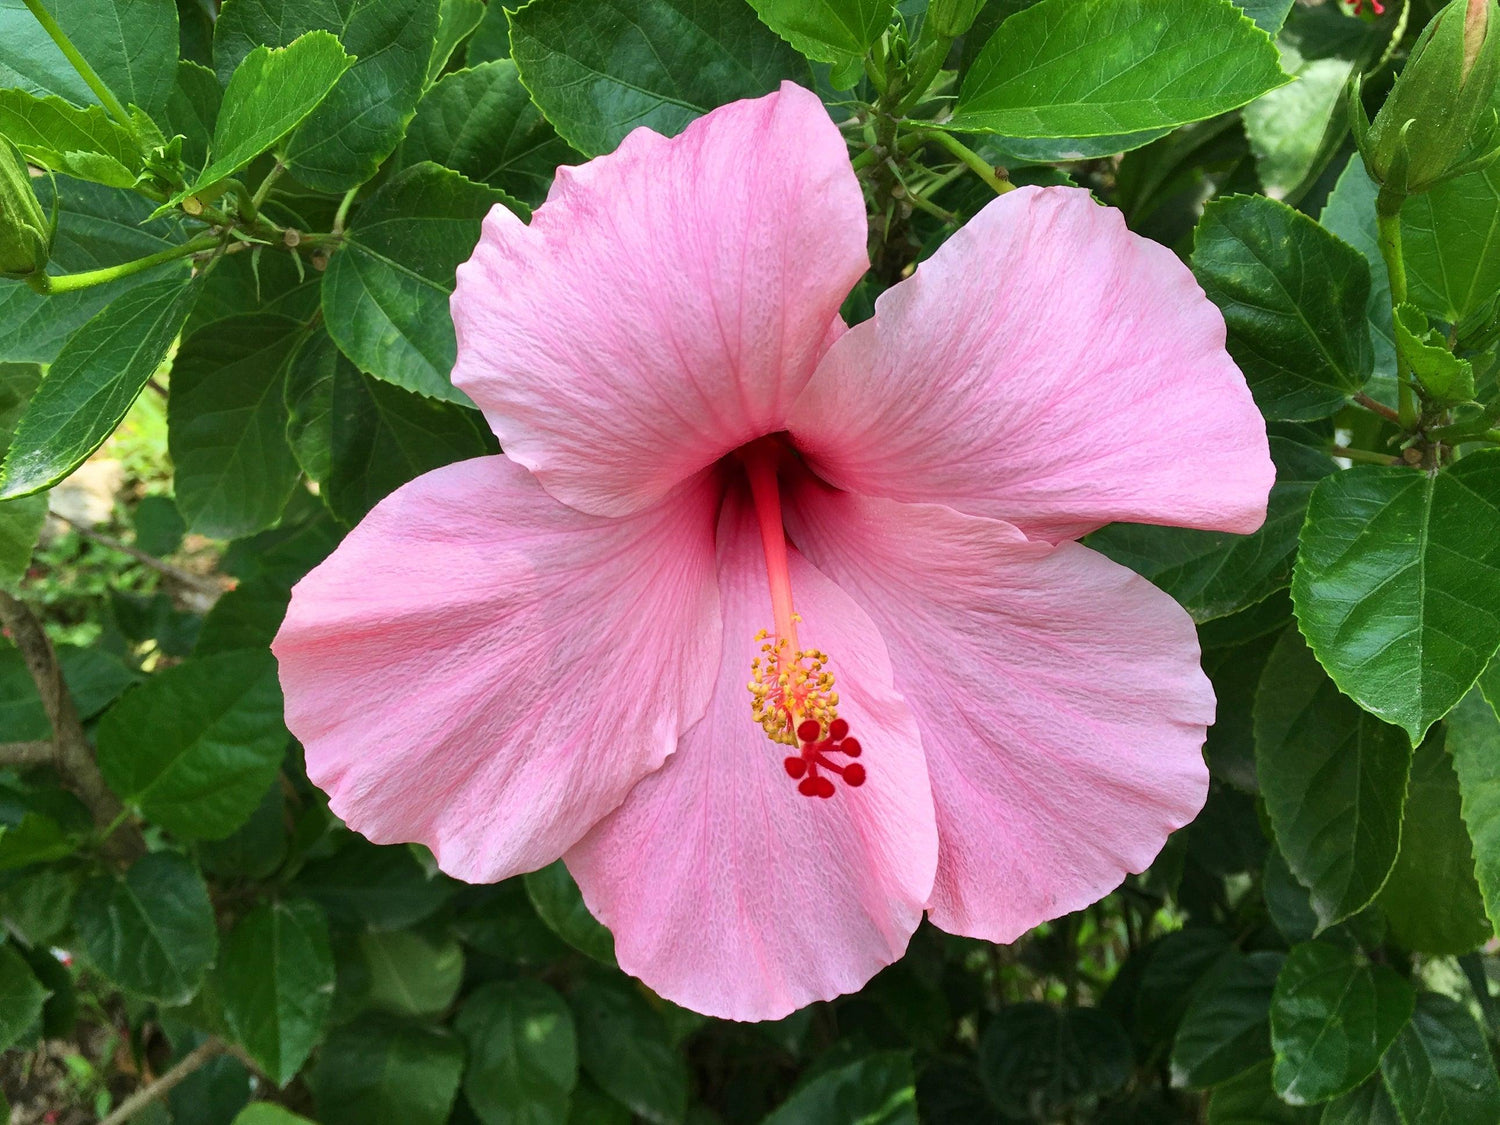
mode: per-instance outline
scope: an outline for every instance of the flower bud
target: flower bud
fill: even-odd
[[[980,10],[984,7],[986,0],[931,0],[926,19],[930,20],[936,34],[943,38],[951,39],[963,34],[971,27]]]
[[[48,261],[50,244],[50,226],[33,190],[27,164],[21,153],[7,138],[0,136],[0,276],[24,277],[42,269]]]
[[[1435,16],[1419,37],[1405,66],[1359,147],[1373,179],[1401,196],[1425,191],[1460,171],[1463,164],[1482,153],[1474,149],[1490,147],[1495,137],[1495,113],[1489,104],[1500,75],[1500,9],[1495,0],[1453,0]]]

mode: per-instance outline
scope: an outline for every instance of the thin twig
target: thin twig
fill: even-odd
[[[1344,458],[1353,462],[1387,466],[1402,463],[1400,458],[1371,451],[1350,448],[1338,445],[1331,445],[1327,451],[1333,456]]]
[[[1355,403],[1395,423],[1400,424],[1400,417],[1399,412],[1374,399],[1362,391],[1353,396]]]
[[[0,765],[21,766],[48,764],[53,761],[53,744],[47,741],[23,741],[19,742],[0,743]]]
[[[111,1113],[99,1121],[99,1125],[120,1125],[129,1120],[149,1105],[163,1097],[173,1088],[207,1063],[225,1051],[225,1043],[215,1038],[211,1038],[190,1052],[153,1083],[139,1090],[126,1099]]]
[[[107,548],[125,553],[174,581],[203,593],[217,596],[225,592],[225,586],[214,579],[189,572],[116,539],[98,532],[80,522],[54,511],[50,513],[74,529],[80,536]]]

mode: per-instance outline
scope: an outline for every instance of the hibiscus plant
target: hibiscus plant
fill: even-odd
[[[1500,6],[1481,0],[155,0],[0,0],[0,1120],[194,1125],[1266,1123],[1492,1125],[1500,1121],[1500,611]]]

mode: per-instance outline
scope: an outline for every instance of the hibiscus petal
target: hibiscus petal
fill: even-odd
[[[664,503],[625,520],[585,516],[554,501],[525,470],[499,455],[450,465],[417,478],[381,502],[326,561],[299,583],[273,648],[280,662],[288,726],[305,745],[308,773],[348,825],[378,843],[421,841],[450,875],[476,882],[492,881],[552,862],[622,800],[635,782],[662,763],[707,705],[720,641],[713,535],[720,484],[710,478],[692,482]]]
[[[808,1003],[853,991],[901,955],[919,920],[931,886],[937,843],[924,760],[912,716],[891,686],[891,667],[871,621],[836,586],[793,552],[789,566],[802,623],[801,641],[830,653],[844,716],[862,745],[867,781],[856,790],[840,784],[831,799],[802,796],[782,764],[790,749],[771,743],[753,719],[746,685],[759,645],[754,633],[773,621],[763,556],[753,514],[743,502],[732,500],[720,524],[720,586],[724,617],[724,651],[710,709],[663,768],[638,784],[621,806],[565,857],[590,909],[614,932],[619,963],[662,996],[706,1014],[744,1020],[776,1019]]]
[[[1241,374],[1225,350],[1225,323],[1186,268],[1167,248],[1128,232],[1119,211],[1098,206],[1083,189],[1020,188],[993,201],[905,280],[878,298],[875,317],[848,331],[829,352],[794,410],[788,429],[822,476],[846,489],[900,500],[938,503],[1015,523],[1032,537],[1072,538],[1107,522],[1122,520],[1248,532],[1262,524],[1273,473],[1264,425]]]
[[[548,199],[526,226],[503,206],[491,211],[472,260],[460,267],[452,307],[459,343],[453,381],[481,407],[508,454],[532,470],[551,493],[580,510],[619,516],[656,501],[679,482],[739,445],[780,428],[824,351],[842,299],[867,267],[864,203],[844,142],[816,95],[790,83],[774,94],[717,108],[671,140],[643,128],[632,132],[614,153],[559,172]]]
[[[935,505],[911,505],[838,493],[813,483],[799,490],[787,512],[788,528],[803,551],[871,614],[887,643],[900,689],[917,718],[931,776],[939,830],[939,865],[929,910],[935,923],[948,931],[1008,943],[1041,922],[1083,908],[1150,864],[1171,832],[1192,820],[1205,801],[1208,777],[1200,750],[1215,707],[1190,618],[1174,601],[1134,573],[1075,543],[1049,544],[1028,540],[1010,525]]]

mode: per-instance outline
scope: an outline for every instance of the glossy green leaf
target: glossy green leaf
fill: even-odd
[[[1473,453],[1435,476],[1405,468],[1357,467],[1326,479],[1313,491],[1291,592],[1301,630],[1338,686],[1366,709],[1406,729],[1413,745],[1464,696],[1500,645],[1500,450]]]
[[[1476,875],[1491,926],[1500,930],[1500,717],[1476,688],[1450,714],[1447,721],[1447,747],[1458,781],[1462,815],[1471,843]]]
[[[1271,1039],[1275,1055],[1272,1085],[1285,1101],[1298,1105],[1320,1103],[1354,1088],[1376,1070],[1382,1055],[1412,1015],[1415,994],[1410,984],[1387,965],[1362,963],[1354,952],[1325,942],[1309,942],[1293,947],[1277,980],[1270,1010]]]
[[[1259,787],[1255,772],[1252,708],[1260,677],[1280,635],[1279,629],[1239,644],[1213,647],[1203,643],[1202,665],[1212,684],[1216,701],[1215,719],[1207,734],[1204,751],[1212,776],[1246,793],[1258,793]]]
[[[1384,1085],[1404,1125],[1471,1125],[1500,1120],[1500,1085],[1485,1037],[1468,1012],[1450,997],[1428,992],[1418,996],[1414,1015],[1380,1062]]]
[[[139,501],[132,516],[136,546],[149,554],[160,557],[168,556],[176,552],[181,545],[186,528],[178,509],[171,499],[165,496],[146,496]]]
[[[1279,953],[1263,951],[1237,958],[1194,996],[1179,1026],[1171,1054],[1172,1085],[1190,1088],[1210,1087],[1230,1079],[1272,1056],[1267,1012],[1275,983],[1285,958]]]
[[[458,1090],[464,1062],[462,1043],[447,1030],[381,1016],[341,1027],[324,1044],[311,1077],[320,1125],[444,1125]]]
[[[218,839],[229,835],[251,815],[280,765],[289,738],[281,720],[282,702],[275,661],[267,651],[243,651],[203,657],[168,668],[122,698],[101,720],[98,732],[98,760],[103,776],[120,798],[155,822],[184,837]]]
[[[215,322],[184,341],[173,364],[169,419],[169,448],[175,468],[174,485],[177,506],[191,531],[221,539],[242,538],[275,524],[300,477],[299,465],[287,440],[286,364],[299,339],[301,324],[279,315],[250,313]]]
[[[219,597],[205,618],[193,651],[195,658],[217,653],[269,647],[285,615],[290,593],[284,587],[261,576],[239,583],[235,588]]]
[[[510,58],[510,44],[508,14],[503,5],[487,4],[485,14],[465,46],[466,66],[474,67],[486,62]]]
[[[175,853],[155,852],[136,861],[124,875],[108,874],[97,876],[84,885],[75,904],[74,923],[81,952],[106,979],[139,996],[170,1005],[184,1004],[197,992],[218,950],[213,910],[203,880],[191,863]]]
[[[574,164],[581,158],[557,134],[531,100],[512,61],[498,60],[446,75],[421,99],[399,155],[406,165],[428,160],[460,172],[472,181],[489,184],[534,207],[544,199],[558,164]]]
[[[695,118],[718,105],[775,91],[783,79],[808,81],[807,65],[792,49],[757,20],[749,5],[708,0],[534,0],[510,15],[512,53],[525,86],[561,136],[579,151],[590,155],[613,150],[630,130],[642,125],[673,136]]]
[[[553,989],[536,980],[489,982],[466,998],[454,1026],[467,1045],[468,1062],[463,1087],[465,1098],[484,1125],[567,1125],[571,1095],[578,1078],[578,1054],[573,1017],[566,1003]]]
[[[1337,469],[1330,457],[1289,439],[1273,436],[1269,444],[1278,474],[1269,499],[1266,522],[1250,536],[1144,525],[1115,524],[1091,535],[1088,545],[1143,575],[1178,600],[1198,622],[1233,614],[1289,584],[1308,499],[1316,482]]]
[[[1470,325],[1494,309],[1500,286],[1500,165],[1492,164],[1484,170],[1457,178],[1406,200],[1401,213],[1404,256],[1411,300],[1434,317],[1454,325]]]
[[[470,256],[479,236],[481,219],[504,195],[431,163],[417,164],[384,185],[353,217],[347,243],[331,258],[322,287],[322,307],[327,329],[342,351],[364,371],[413,392],[466,405],[469,400],[449,382],[457,343],[448,308],[456,267]]]
[[[428,65],[427,80],[430,84],[443,72],[461,42],[473,32],[482,19],[487,9],[484,0],[441,0],[437,37]]]
[[[433,939],[410,931],[368,932],[359,936],[359,945],[370,979],[367,998],[370,1005],[401,1015],[437,1016],[452,1003],[463,977],[465,953],[453,939]]]
[[[1268,417],[1307,421],[1332,414],[1368,379],[1374,365],[1365,312],[1370,288],[1369,271],[1361,254],[1306,216],[1278,202],[1259,196],[1228,196],[1208,204],[1195,233],[1191,263],[1197,279],[1224,315],[1228,328],[1228,349],[1244,372],[1257,403]]]
[[[109,437],[154,372],[166,358],[196,296],[196,289],[184,273],[124,292],[75,333],[55,359],[17,427],[0,476],[0,500],[26,495],[51,486],[72,472]]]
[[[34,548],[46,517],[47,501],[43,495],[0,502],[0,585],[17,582],[26,571]],[[33,364],[0,363],[0,462],[4,459],[15,426],[40,380],[40,370]]]
[[[222,13],[215,27],[214,62],[222,81],[255,46],[284,47],[305,32],[320,29],[336,33],[346,52],[357,60],[287,142],[287,157],[292,173],[306,186],[325,192],[342,192],[371,179],[381,162],[394,150],[423,90],[439,22],[439,0],[326,0],[290,7],[277,0],[234,0]]]
[[[1411,753],[1403,732],[1366,713],[1339,692],[1295,630],[1288,630],[1274,648],[1262,676],[1253,712],[1257,775],[1278,846],[1295,877],[1312,891],[1312,904],[1322,927],[1333,925],[1368,905],[1383,885],[1397,858]]]
[[[903,1052],[885,1050],[824,1071],[806,1083],[763,1121],[761,1125],[918,1125],[915,1087],[910,1056]]]
[[[835,87],[848,88],[858,79],[864,56],[890,23],[895,13],[894,0],[749,0],[762,21],[807,58],[833,64]]]
[[[613,938],[609,931],[590,914],[574,881],[563,862],[559,860],[537,871],[526,874],[524,880],[527,893],[537,913],[550,929],[570,945],[603,964],[613,967],[615,963]]]
[[[176,84],[168,104],[163,128],[168,135],[183,135],[182,155],[190,173],[199,170],[207,163],[209,147],[223,98],[223,91],[213,70],[196,62],[181,59],[179,65]]]
[[[1462,816],[1459,783],[1453,764],[1444,748],[1443,728],[1436,728],[1416,751],[1413,759],[1398,859],[1378,899],[1396,940],[1410,950],[1430,954],[1460,954],[1472,951],[1494,935],[1475,874],[1474,851]]]
[[[1353,1090],[1327,1103],[1320,1119],[1320,1125],[1403,1125],[1401,1120],[1379,1076],[1375,1076]]]
[[[6,880],[0,894],[0,917],[8,929],[22,941],[34,948],[46,948],[63,932],[70,922],[80,879],[78,873],[52,865],[39,865]]]
[[[952,128],[995,132],[1013,137],[1090,137],[1172,127],[1232,110],[1286,81],[1269,38],[1227,0],[1044,0],[1006,19],[965,74],[951,124]],[[1078,64],[1083,51],[1091,61],[1087,67]]]
[[[357,923],[382,931],[402,929],[427,918],[442,906],[456,885],[443,877],[431,877],[406,848],[377,847],[357,837],[348,840],[333,856],[310,863],[298,877],[296,888],[324,906],[332,920],[340,924]]]
[[[1321,212],[1319,222],[1327,230],[1358,250],[1364,257],[1370,273],[1371,283],[1366,312],[1370,328],[1374,360],[1368,393],[1392,407],[1396,406],[1395,377],[1395,350],[1389,277],[1379,245],[1375,206],[1378,189],[1365,171],[1362,159],[1355,153],[1348,160]]]
[[[150,255],[182,241],[182,230],[174,218],[146,221],[154,205],[135,194],[60,176],[56,178],[58,221],[48,272],[53,274],[91,270]],[[52,363],[69,336],[114,299],[150,280],[183,273],[184,266],[174,261],[130,278],[60,294],[40,296],[23,282],[0,279],[0,353],[7,361]],[[49,215],[55,202],[51,179],[43,178],[32,181],[40,202]]]
[[[1130,1041],[1113,1016],[1097,1008],[1062,1008],[1038,1002],[1003,1006],[995,1014],[981,1036],[979,1067],[986,1089],[1003,1112],[1054,1119],[1094,1097],[1115,1092],[1129,1080],[1133,1062]]]
[[[198,858],[204,870],[213,875],[226,878],[265,879],[280,867],[289,850],[285,811],[286,803],[278,777],[268,788],[250,818],[234,832],[220,841],[199,841],[197,848]]]
[[[120,188],[130,188],[142,169],[139,146],[132,134],[99,106],[77,107],[54,95],[38,97],[22,90],[0,89],[0,131],[36,165]],[[82,153],[91,159],[76,159]]]
[[[226,1024],[234,1039],[275,1083],[284,1087],[296,1074],[322,1036],[334,997],[335,968],[323,912],[310,902],[296,900],[262,903],[243,916],[224,937],[214,977]]]
[[[67,37],[121,104],[138,106],[150,116],[159,118],[166,105],[174,83],[178,58],[178,14],[173,0],[46,0],[46,7]],[[98,99],[21,0],[0,0],[0,87],[15,87],[40,95],[55,94],[79,106],[97,105]]]
[[[1309,1125],[1316,1120],[1316,1113],[1300,1107],[1290,1106],[1277,1097],[1271,1085],[1271,1063],[1263,1062],[1215,1088],[1210,1095],[1205,1125]]]
[[[38,980],[20,954],[12,946],[4,945],[0,947],[0,1051],[7,1050],[19,1041],[29,1028],[39,1023],[48,991]]]
[[[568,996],[576,1018],[579,1059],[583,1069],[602,1090],[654,1125],[681,1125],[687,1109],[689,1076],[685,1060],[668,1039],[666,1026],[638,988],[623,978],[594,977],[575,988]]]
[[[305,33],[284,47],[257,46],[238,64],[227,84],[209,148],[209,162],[191,186],[178,195],[178,200],[236,173],[251,160],[274,146],[321,104],[337,82],[354,62],[335,36],[319,29]]]
[[[1425,314],[1413,304],[1404,302],[1394,310],[1394,328],[1399,350],[1406,364],[1419,382],[1429,401],[1439,406],[1450,406],[1472,401],[1476,392],[1472,366],[1469,361],[1455,356],[1441,331],[1430,326]]]

